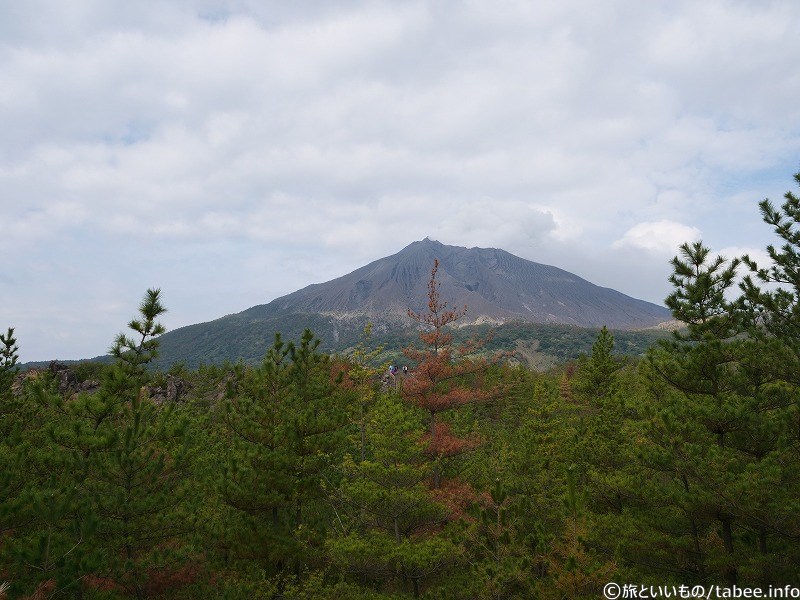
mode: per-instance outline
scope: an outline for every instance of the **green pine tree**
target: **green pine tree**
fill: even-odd
[[[140,317],[128,323],[135,336],[118,335],[111,350],[118,361],[106,369],[98,392],[65,397],[51,387],[37,388],[38,403],[46,410],[48,443],[39,450],[39,464],[48,471],[35,499],[39,514],[38,543],[28,549],[25,562],[53,572],[54,592],[79,596],[96,585],[109,586],[130,597],[145,598],[158,592],[158,581],[182,568],[179,552],[180,541],[189,528],[184,508],[186,499],[188,434],[184,421],[176,416],[172,406],[158,404],[149,397],[147,366],[157,354],[157,336],[165,330],[157,320],[164,311],[159,290],[148,290],[140,307]]]
[[[666,301],[675,316],[686,324],[686,332],[677,332],[672,341],[651,354],[649,366],[667,383],[666,393],[661,393],[648,436],[653,445],[644,448],[642,455],[657,473],[671,476],[656,492],[661,497],[654,503],[665,508],[654,522],[663,529],[669,523],[673,541],[683,540],[674,556],[682,558],[682,568],[688,579],[729,584],[764,584],[785,578],[790,569],[787,556],[796,521],[788,514],[796,504],[792,498],[797,483],[794,452],[787,443],[796,429],[796,405],[773,379],[775,355],[768,350],[774,344],[764,334],[761,318],[755,318],[744,300],[728,300],[738,260],[728,263],[721,257],[711,259],[710,251],[700,243],[682,245],[683,259],[673,260],[675,272],[671,280],[677,288]]]
[[[0,396],[3,400],[7,399],[11,392],[11,388],[14,378],[19,371],[18,362],[18,350],[17,341],[14,336],[14,329],[9,327],[6,334],[0,334]]]
[[[233,509],[235,523],[230,529],[232,552],[235,559],[257,565],[270,577],[284,578],[300,575],[304,568],[317,568],[322,560],[323,537],[329,515],[321,481],[331,477],[331,468],[341,460],[349,414],[352,409],[351,391],[345,389],[329,358],[317,351],[319,343],[307,329],[298,345],[284,343],[278,335],[259,368],[239,369],[235,385],[227,404],[224,435],[229,446],[229,456],[221,483],[222,496],[227,505]]]
[[[329,539],[328,546],[333,563],[345,573],[357,576],[358,581],[380,589],[405,588],[418,597],[424,586],[453,563],[458,550],[441,533],[440,523],[446,514],[445,507],[433,500],[427,487],[433,464],[424,455],[422,412],[407,406],[394,396],[384,395],[379,398],[367,420],[367,433],[370,440],[369,451],[364,461],[357,461],[348,455],[343,462],[343,478],[334,495],[336,508],[335,535]]]

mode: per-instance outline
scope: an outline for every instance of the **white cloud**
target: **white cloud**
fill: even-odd
[[[613,243],[613,248],[631,247],[662,253],[675,253],[681,244],[698,240],[702,234],[699,229],[669,220],[661,220],[656,222],[645,222],[639,223],[627,230],[623,237]]]

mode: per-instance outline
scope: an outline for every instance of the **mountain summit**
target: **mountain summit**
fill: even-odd
[[[409,245],[396,254],[377,260],[346,275],[324,283],[314,284],[265,304],[209,322],[180,328],[161,336],[161,366],[183,361],[188,366],[241,359],[250,362],[260,361],[278,331],[287,339],[296,339],[307,326],[322,340],[322,348],[327,351],[343,351],[357,342],[365,324],[371,321],[384,339],[413,339],[413,324],[407,315],[408,309],[423,311],[427,302],[427,287],[435,258],[440,262],[437,278],[442,300],[455,310],[467,305],[467,313],[458,325],[528,323],[598,328],[604,325],[617,330],[649,328],[671,318],[666,308],[627,296],[614,290],[597,286],[562,269],[525,260],[502,250],[451,246],[427,238]]]
[[[325,283],[314,284],[249,311],[270,313],[276,310],[298,313],[315,313],[340,318],[362,315],[380,321],[401,319],[406,321],[408,308],[418,311],[424,308],[431,269],[436,258],[440,263],[438,276],[441,298],[454,308],[468,306],[467,314],[461,323],[523,321],[539,323],[570,324],[585,327],[607,326],[613,329],[635,329],[654,326],[671,318],[668,309],[632,298],[614,290],[597,286],[562,269],[526,260],[499,249],[451,246],[426,238],[409,245],[396,254],[375,261],[344,276]]]

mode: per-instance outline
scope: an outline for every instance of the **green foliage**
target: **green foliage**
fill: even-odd
[[[379,389],[379,378],[381,374],[386,373],[389,364],[379,362],[379,358],[384,352],[383,345],[370,349],[369,346],[372,334],[372,326],[369,322],[364,328],[363,337],[356,346],[348,355],[348,377],[352,381],[358,397],[357,414],[353,415],[353,419],[358,423],[359,433],[357,442],[359,449],[360,460],[365,460],[367,449],[366,421],[370,409],[377,397]]]
[[[617,374],[624,364],[614,353],[614,337],[604,326],[598,335],[596,340],[592,347],[591,355],[580,362],[578,370],[573,382],[573,389],[580,394],[588,401],[596,404],[611,397],[615,394],[617,386]]]
[[[237,368],[235,385],[226,406],[224,435],[230,447],[220,490],[225,501],[236,512],[229,533],[234,537],[228,541],[237,559],[255,561],[271,576],[299,572],[304,566],[317,564],[326,525],[327,512],[322,501],[322,479],[330,476],[331,465],[338,462],[352,400],[350,392],[341,386],[341,377],[333,373],[331,361],[317,351],[319,343],[310,331],[305,331],[298,346],[292,343],[285,344],[278,335],[259,368]]]
[[[156,405],[148,396],[146,365],[158,350],[156,336],[164,330],[156,320],[163,311],[158,290],[149,290],[140,308],[141,319],[132,320],[130,326],[141,338],[135,343],[121,333],[115,344],[117,363],[104,371],[98,392],[64,397],[47,377],[41,377],[26,389],[22,400],[29,410],[35,405],[42,435],[28,449],[27,462],[31,476],[21,493],[26,502],[18,505],[13,516],[17,526],[10,549],[18,576],[14,583],[16,591],[46,586],[52,595],[82,594],[98,582],[138,599],[153,593],[158,577],[181,566],[176,544],[185,529],[187,515],[180,513],[185,499],[187,438],[185,424],[173,414],[171,407]]]
[[[672,311],[674,317],[688,326],[689,332],[687,337],[676,331],[675,337],[681,339],[700,340],[705,336],[718,339],[727,339],[736,333],[736,322],[732,304],[726,300],[725,294],[733,286],[739,259],[733,259],[728,263],[724,257],[718,256],[710,260],[710,250],[700,242],[681,244],[680,251],[684,261],[675,256],[672,261],[674,271],[669,280],[676,289],[666,298],[666,304]]]
[[[237,315],[231,315],[209,323],[180,328],[164,338],[158,356],[152,364],[165,371],[173,364],[182,363],[189,369],[197,369],[203,365],[218,365],[240,361],[254,366],[260,363],[277,331],[286,339],[298,339],[306,328],[311,329],[321,341],[320,352],[347,355],[363,341],[363,330],[370,323],[366,317],[343,321],[317,314],[293,314],[279,313],[261,316],[253,309]],[[565,325],[528,323],[519,321],[493,326],[485,325],[463,325],[452,332],[456,346],[473,339],[486,339],[485,353],[513,352],[521,363],[542,372],[561,362],[577,359],[580,355],[589,353],[598,333],[597,329]],[[384,349],[378,361],[393,364],[403,364],[405,360],[402,350],[415,342],[419,331],[411,325],[399,323],[373,323],[369,344]],[[659,340],[669,336],[669,332],[660,330],[614,331],[618,354],[639,357]]]
[[[9,327],[6,334],[0,334],[0,400],[10,393],[11,387],[14,377],[19,372],[18,361],[18,349],[14,335],[14,329]]]
[[[130,337],[122,333],[117,336],[110,350],[110,354],[118,359],[117,365],[128,370],[132,374],[141,376],[144,367],[158,356],[159,341],[155,338],[167,331],[161,323],[156,322],[157,317],[167,311],[161,303],[159,289],[148,289],[139,307],[140,318],[131,320],[127,326],[137,335]]]
[[[474,581],[473,597],[486,599],[534,597],[538,580],[543,576],[545,558],[548,548],[547,538],[533,508],[530,497],[513,492],[497,478],[482,503],[474,504],[469,513],[470,519],[463,523],[464,531],[461,535],[466,541],[466,550]]]
[[[686,261],[673,260],[675,291],[667,301],[676,316],[687,323],[687,332],[651,354],[649,365],[668,385],[667,394],[660,390],[648,436],[652,443],[644,455],[657,473],[671,475],[657,491],[663,519],[684,532],[681,551],[675,555],[683,558],[683,573],[696,580],[731,584],[768,584],[778,573],[787,573],[786,541],[795,535],[797,525],[786,511],[797,491],[796,417],[797,406],[785,384],[776,383],[776,341],[763,328],[775,318],[768,301],[755,308],[758,301],[771,297],[771,293],[756,292],[751,280],[743,284],[748,297],[730,302],[725,295],[732,288],[737,260],[710,259],[710,251],[699,243],[681,247]],[[755,311],[765,318],[752,318]]]
[[[438,527],[448,511],[430,496],[427,483],[432,474],[431,464],[424,456],[422,412],[405,405],[394,396],[380,396],[366,421],[370,449],[365,459],[357,462],[347,455],[342,464],[342,481],[335,491],[336,521],[335,535],[329,538],[328,549],[334,565],[378,586],[392,583],[401,587],[403,582],[418,592],[427,579],[453,563],[456,551],[452,543],[438,533]]]

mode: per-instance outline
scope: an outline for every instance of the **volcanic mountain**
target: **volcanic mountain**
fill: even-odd
[[[355,341],[364,324],[369,320],[381,331],[407,328],[412,324],[407,315],[408,308],[420,312],[427,303],[427,287],[435,258],[440,262],[437,278],[441,298],[452,308],[467,307],[467,314],[458,324],[522,322],[571,325],[588,328],[607,326],[611,329],[628,330],[652,327],[671,319],[667,308],[627,296],[612,289],[600,287],[562,269],[525,260],[500,249],[468,248],[446,245],[427,238],[409,245],[396,254],[377,260],[346,275],[324,283],[314,284],[265,304],[209,322],[176,329],[161,337],[162,364],[179,358],[190,365],[240,359],[258,361],[279,331],[288,339],[296,339],[305,327],[311,328],[329,350],[343,350]]]

